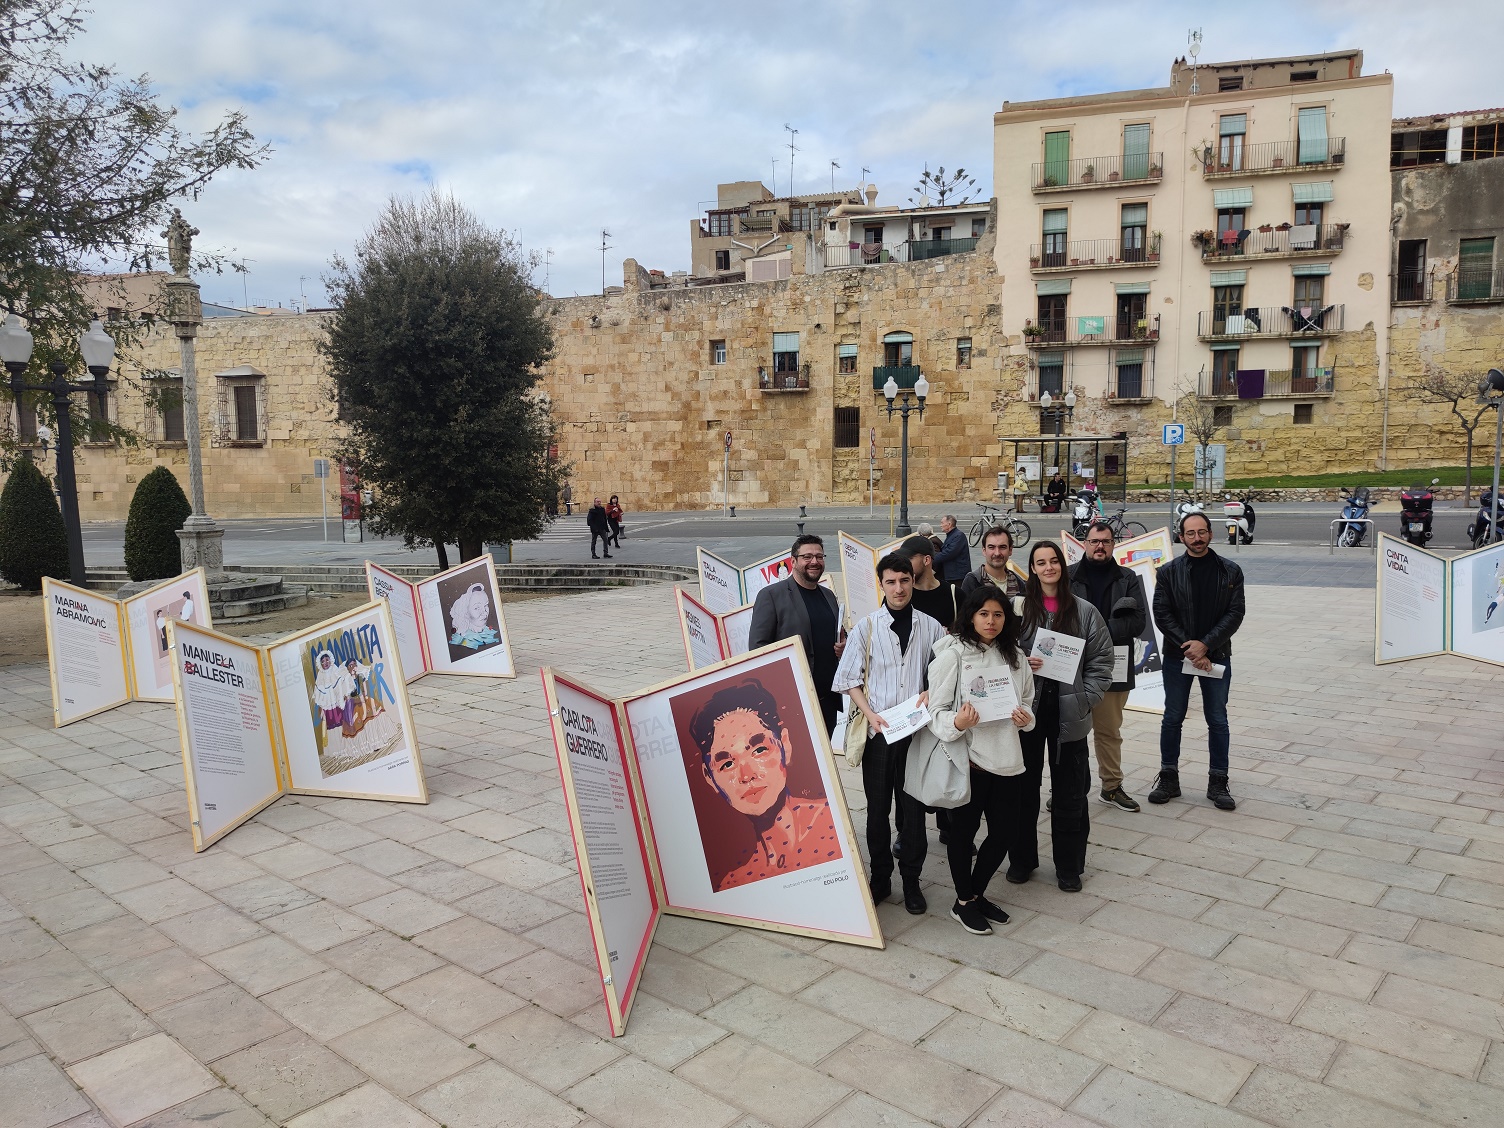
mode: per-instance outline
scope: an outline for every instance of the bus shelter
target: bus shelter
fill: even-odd
[[[1125,501],[1128,478],[1128,439],[1125,431],[1114,435],[1079,435],[1004,437],[1000,439],[1002,457],[1012,484],[1021,470],[1028,480],[1027,496],[1039,500],[1057,466],[1071,493],[1084,488],[1095,488],[1104,500]]]

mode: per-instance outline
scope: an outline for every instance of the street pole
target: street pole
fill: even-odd
[[[57,423],[57,482],[59,498],[63,511],[69,561],[70,581],[76,586],[87,587],[87,576],[82,543],[69,406],[70,387],[65,378],[66,369],[61,362],[55,362],[52,369],[55,379],[53,386],[53,400]]]
[[[901,451],[901,503],[896,535],[907,536],[913,533],[908,521],[908,426],[910,413],[917,413],[922,417],[925,407],[925,401],[930,391],[930,384],[919,371],[911,390],[904,389],[902,403],[895,403],[900,390],[892,374],[881,390],[887,402],[887,410],[890,420],[896,409],[902,416]],[[917,398],[917,404],[910,398],[911,394]]]
[[[908,466],[909,448],[908,439],[909,417],[908,403],[906,398],[902,412],[902,437],[900,499],[899,521],[896,532],[899,536],[908,536],[912,532],[908,518]]]
[[[875,502],[875,458],[876,454],[875,427],[871,427],[869,437],[869,520],[874,516]]]
[[[1490,532],[1490,540],[1498,528],[1500,510],[1500,499],[1499,495],[1500,485],[1501,447],[1504,447],[1504,396],[1494,403],[1497,418],[1496,427],[1496,444],[1491,501],[1492,501]]]
[[[732,441],[732,434],[729,430],[725,433],[724,440],[723,492],[723,517],[729,516],[729,457]]]
[[[1175,522],[1175,504],[1174,500],[1176,479],[1176,457],[1178,450],[1178,444],[1171,446],[1170,488],[1169,503],[1170,510],[1169,523],[1173,533]]]

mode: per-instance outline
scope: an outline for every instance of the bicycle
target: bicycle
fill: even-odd
[[[1119,507],[1111,517],[1100,518],[1112,529],[1115,541],[1119,541],[1147,534],[1148,530],[1144,525],[1138,522],[1125,521],[1124,516],[1127,511],[1127,507]]]
[[[977,504],[982,513],[970,530],[970,544],[974,547],[980,544],[988,531],[997,526],[1005,528],[1010,534],[1015,548],[1027,544],[1031,536],[1030,526],[1019,518],[1011,511],[1004,511],[997,507],[982,503]]]

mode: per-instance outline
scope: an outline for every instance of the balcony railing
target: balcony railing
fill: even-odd
[[[1303,398],[1315,396],[1329,396],[1334,394],[1334,377],[1330,367],[1313,370],[1242,370],[1234,374],[1219,374],[1203,371],[1198,381],[1198,397],[1205,399],[1262,399]]]
[[[1080,188],[1093,188],[1125,183],[1137,184],[1158,182],[1163,178],[1163,152],[1078,158],[1068,160],[1036,163],[1032,166],[1032,182],[1035,193]]]
[[[773,393],[796,392],[806,392],[810,390],[810,372],[808,363],[793,371],[774,371],[768,366],[758,366],[759,391]]]
[[[824,269],[832,269],[880,265],[885,263],[909,261],[909,242],[892,244],[870,243],[854,243],[843,245],[826,244],[823,249]]]
[[[1338,304],[1329,306],[1275,307],[1249,307],[1237,312],[1201,311],[1198,316],[1198,336],[1203,340],[1225,340],[1327,336],[1343,331],[1345,305]]]
[[[1433,294],[1432,278],[1430,272],[1423,270],[1400,270],[1395,274],[1392,301],[1396,304],[1427,304],[1431,302]]]
[[[1272,258],[1330,254],[1340,252],[1344,246],[1348,223],[1284,225],[1278,227],[1224,231],[1219,234],[1208,231],[1198,233],[1197,240],[1202,248],[1202,259],[1207,261],[1241,258],[1267,257]]]
[[[1119,318],[1111,316],[1075,316],[1062,319],[1046,319],[1038,324],[1026,323],[1023,333],[1025,346],[1033,348],[1067,345],[1119,345],[1130,344],[1136,347],[1152,347],[1157,344],[1159,333],[1159,315],[1152,318]]]
[[[899,365],[895,366],[874,366],[873,371],[873,389],[878,392],[882,390],[891,375],[899,390],[912,390],[922,374],[921,367],[914,365]]]
[[[1460,269],[1450,277],[1448,287],[1448,302],[1455,304],[1484,303],[1504,301],[1504,274],[1490,267],[1478,269]]]
[[[1254,174],[1288,173],[1321,170],[1341,167],[1345,161],[1345,138],[1333,137],[1322,141],[1285,141],[1245,145],[1227,161],[1221,160],[1221,144],[1208,145],[1203,151],[1203,172],[1205,178],[1221,178]]]
[[[1122,239],[1100,239],[1067,242],[1064,250],[1046,249],[1046,244],[1034,244],[1030,246],[1030,269],[1036,271],[1043,271],[1132,266],[1157,266],[1161,256],[1157,245],[1149,241],[1149,248],[1129,245],[1125,250]]]
[[[1153,396],[1153,375],[1151,367],[1147,364],[1138,366],[1126,365],[1116,365],[1111,369],[1107,397],[1109,403],[1127,404],[1151,400]]]
[[[947,256],[974,250],[978,241],[977,237],[959,238],[916,240],[908,240],[909,256],[910,262]]]

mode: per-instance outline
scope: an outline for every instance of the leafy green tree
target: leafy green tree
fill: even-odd
[[[437,545],[442,565],[445,542],[458,544],[462,561],[480,555],[484,543],[535,538],[543,529],[545,507],[561,486],[563,469],[547,457],[555,433],[546,397],[537,390],[542,365],[552,354],[552,334],[529,276],[534,264],[507,234],[490,230],[451,196],[435,191],[421,198],[394,198],[356,246],[353,263],[336,257],[326,283],[337,307],[322,345],[349,437],[339,454],[375,495],[366,512],[378,534],[401,536],[408,546]]]
[[[176,577],[181,571],[181,543],[176,534],[191,513],[191,505],[173,473],[166,466],[157,466],[140,480],[132,499],[125,528],[124,555],[126,568],[132,582]]]
[[[20,458],[14,465],[0,495],[0,576],[26,590],[39,590],[43,575],[66,580],[70,575],[66,535],[62,516],[50,482],[29,458]]]

